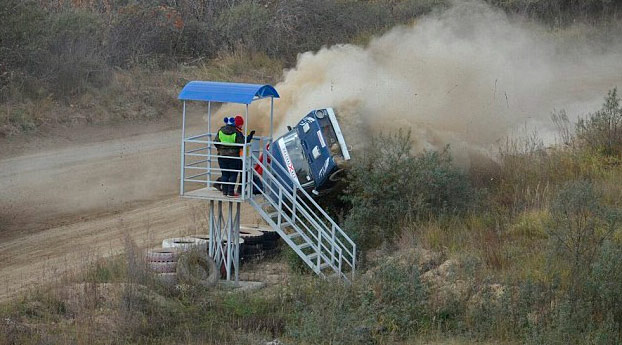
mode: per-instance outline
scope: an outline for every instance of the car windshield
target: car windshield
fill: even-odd
[[[294,167],[300,184],[304,185],[312,181],[309,165],[302,148],[300,140],[296,131],[293,131],[283,137],[284,142],[292,163]]]

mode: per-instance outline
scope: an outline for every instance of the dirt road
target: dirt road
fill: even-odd
[[[93,259],[123,252],[126,234],[142,247],[156,246],[164,238],[176,235],[205,232],[205,203],[181,199],[178,195],[179,129],[166,129],[153,133],[138,134],[106,140],[85,140],[78,144],[72,143],[49,149],[43,148],[0,159],[0,285],[0,300],[10,297],[32,285],[60,277],[65,271],[78,269]],[[244,207],[242,222],[251,223],[260,220],[251,208]]]

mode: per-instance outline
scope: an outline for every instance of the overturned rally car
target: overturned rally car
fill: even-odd
[[[288,125],[288,132],[275,140],[269,149],[272,157],[288,170],[275,169],[276,173],[291,187],[296,183],[307,191],[317,195],[332,188],[342,175],[344,164],[350,160],[350,154],[333,108],[312,110],[293,128]],[[290,178],[285,174],[289,174]]]

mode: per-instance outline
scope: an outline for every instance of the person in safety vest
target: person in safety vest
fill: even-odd
[[[226,125],[220,128],[215,139],[220,144],[215,144],[218,151],[218,162],[222,173],[221,180],[221,188],[223,195],[230,197],[240,197],[235,192],[235,184],[237,180],[237,176],[241,169],[240,145],[234,144],[243,144],[248,141],[241,132],[238,131],[235,126],[235,119],[231,117],[226,119]],[[254,130],[249,137],[251,140]]]

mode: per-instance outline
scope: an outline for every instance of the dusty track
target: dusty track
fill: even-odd
[[[179,129],[168,129],[153,133],[133,135],[128,138],[90,141],[86,138],[82,143],[25,153],[0,159],[0,296],[0,300],[8,298],[33,285],[61,277],[66,271],[76,271],[91,260],[123,252],[127,235],[142,248],[157,245],[163,238],[175,235],[204,232],[205,205],[199,201],[182,200],[178,195]],[[252,210],[244,206],[243,221],[251,224],[259,219]]]

